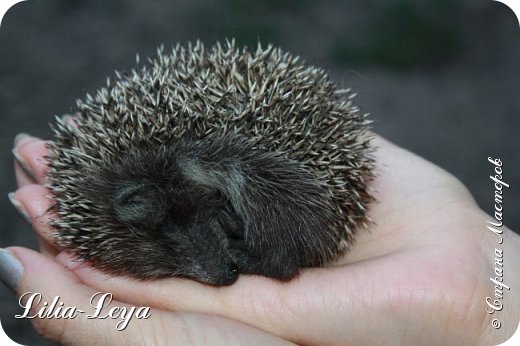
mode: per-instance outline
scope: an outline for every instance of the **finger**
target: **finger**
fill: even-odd
[[[16,162],[15,169],[17,181],[19,186],[24,186],[33,183],[43,184],[46,180],[46,175],[48,171],[48,167],[44,158],[48,153],[45,141],[25,134],[20,134],[15,138],[15,142],[13,150],[13,154]]]
[[[58,262],[63,263],[87,284],[98,289],[113,292],[119,300],[140,305],[146,305],[170,311],[184,311],[220,315],[253,326],[270,333],[299,344],[333,344],[344,339],[348,332],[352,335],[364,332],[353,332],[354,326],[339,328],[341,336],[333,321],[356,321],[360,309],[356,306],[354,297],[360,297],[362,290],[362,284],[350,279],[348,274],[338,275],[340,268],[318,269],[307,269],[304,274],[288,283],[281,283],[261,276],[241,276],[234,285],[227,287],[211,287],[186,279],[176,278],[142,282],[124,277],[113,277],[100,272],[91,267],[88,263],[75,261],[73,257],[62,252],[57,258]],[[340,301],[333,287],[342,287]]]
[[[34,184],[28,185],[21,188],[14,193],[9,195],[11,202],[20,213],[32,226],[38,238],[40,249],[45,255],[56,256],[61,249],[56,243],[54,237],[54,232],[49,223],[51,216],[49,212],[52,203],[48,196],[49,194],[48,190],[39,185]]]
[[[45,301],[49,304],[56,299],[64,303],[63,308],[68,307],[81,310],[86,313],[78,312],[76,318],[32,318],[31,321],[36,330],[46,339],[64,344],[83,345],[105,344],[109,345],[128,344],[148,344],[152,340],[159,344],[183,345],[188,344],[206,344],[209,339],[212,344],[230,344],[235,345],[252,344],[248,341],[254,340],[253,344],[264,345],[285,345],[290,344],[266,333],[224,318],[190,313],[181,315],[152,309],[149,310],[149,318],[128,320],[126,327],[122,318],[99,318],[87,319],[86,315],[95,315],[97,299],[92,304],[91,299],[99,292],[81,283],[75,275],[57,263],[31,250],[20,248],[0,249],[0,279],[15,288],[19,295],[25,294],[22,305],[33,307],[26,313],[32,317],[39,311],[50,311],[49,307],[43,310]],[[133,307],[113,299],[109,305],[100,311],[99,317],[106,316],[108,308],[126,309],[128,313]],[[32,294],[41,294],[41,300],[36,304],[28,305]],[[8,280],[6,280],[4,267],[9,270]],[[28,310],[24,309],[22,316]]]
[[[19,187],[20,187],[31,184],[35,184],[36,180],[32,178],[32,176],[28,173],[26,169],[24,169],[16,158],[15,157],[14,164],[15,172],[15,176],[18,188]],[[13,155],[15,155],[15,153],[13,150]]]

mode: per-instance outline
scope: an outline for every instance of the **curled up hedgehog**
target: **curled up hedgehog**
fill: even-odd
[[[322,69],[304,65],[298,58],[271,46],[254,50],[236,48],[233,42],[206,48],[199,42],[194,45],[177,46],[167,53],[162,47],[155,58],[127,73],[119,73],[94,95],[78,101],[73,125],[60,119],[53,127],[54,138],[49,144],[49,188],[52,193],[54,218],[51,223],[58,243],[104,272],[144,279],[179,276],[214,285],[231,285],[241,273],[262,275],[285,281],[295,276],[302,267],[324,266],[348,250],[356,230],[367,224],[366,208],[371,199],[366,186],[374,176],[367,117],[351,104],[352,94],[347,90],[338,90]]]

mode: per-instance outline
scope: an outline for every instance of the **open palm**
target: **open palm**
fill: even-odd
[[[264,277],[243,275],[230,287],[210,287],[190,280],[176,278],[142,282],[122,277],[111,277],[73,259],[54,244],[47,222],[48,192],[42,186],[46,168],[41,158],[45,153],[43,142],[33,138],[19,144],[18,151],[25,161],[25,166],[34,172],[34,180],[26,176],[18,164],[16,171],[20,187],[15,196],[25,207],[41,240],[42,252],[68,268],[86,285],[96,290],[111,292],[119,300],[129,304],[150,306],[163,311],[183,311],[223,316],[297,343],[322,345],[405,344],[474,345],[482,342],[490,318],[485,309],[485,298],[490,295],[489,276],[493,274],[492,244],[495,240],[485,227],[485,221],[491,219],[478,208],[470,194],[458,180],[438,167],[376,136],[374,140],[377,176],[371,187],[377,201],[370,205],[369,216],[373,221],[367,230],[360,230],[352,250],[330,268],[308,268],[289,283],[280,283]],[[508,232],[509,244],[518,248],[518,237]],[[13,253],[23,255],[21,249],[13,249]]]

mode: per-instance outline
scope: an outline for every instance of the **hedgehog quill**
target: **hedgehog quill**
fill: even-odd
[[[118,73],[93,95],[78,101],[73,126],[59,119],[53,126],[54,139],[48,143],[48,187],[52,193],[54,219],[51,223],[58,243],[107,273],[145,279],[180,276],[217,286],[233,284],[241,273],[261,275],[284,281],[294,278],[301,268],[325,266],[348,250],[358,229],[367,225],[367,207],[372,198],[366,187],[374,177],[367,117],[352,104],[353,94],[348,90],[338,89],[322,69],[305,65],[300,59],[272,46],[238,49],[233,41],[208,48],[199,42],[186,46],[178,45],[168,52],[159,47],[156,57],[143,64],[138,61],[135,69],[127,73]]]

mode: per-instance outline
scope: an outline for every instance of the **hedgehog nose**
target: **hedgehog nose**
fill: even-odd
[[[238,267],[235,263],[231,263],[228,265],[228,269],[226,274],[224,278],[223,277],[222,285],[230,285],[237,281],[239,274]]]

